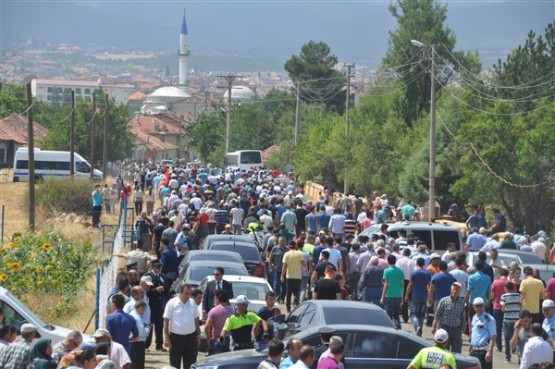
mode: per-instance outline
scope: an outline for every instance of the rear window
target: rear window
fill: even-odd
[[[459,231],[449,231],[445,230],[443,231],[437,230],[433,230],[434,238],[434,244],[435,250],[447,250],[447,244],[451,242],[455,243],[457,245],[457,249],[460,249],[459,235]]]
[[[209,253],[201,253],[203,254],[198,254],[193,256],[189,258],[189,261],[205,261],[209,260],[218,261],[225,261],[238,262],[243,263],[243,261],[240,255],[239,254],[235,255],[224,255],[216,253],[213,254]]]
[[[214,244],[210,249],[217,250],[230,251],[234,251],[240,254],[244,261],[254,261],[259,262],[260,256],[257,247],[244,246],[235,244],[235,246],[227,244]]]
[[[383,310],[371,309],[349,309],[348,311],[342,307],[326,307],[324,310],[324,316],[326,324],[360,324],[360,322],[364,322],[364,324],[390,327],[394,328],[394,324]]]
[[[265,300],[265,295],[270,289],[266,283],[253,283],[237,281],[232,282],[233,291],[235,296],[242,295],[246,295],[248,299],[253,300]]]
[[[206,277],[212,274],[214,267],[210,266],[198,266],[192,268],[189,277],[188,283],[191,282],[199,283]],[[225,273],[231,275],[248,275],[244,268],[229,267],[225,267]]]

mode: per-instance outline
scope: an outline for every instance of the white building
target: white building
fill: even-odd
[[[100,79],[96,81],[60,80],[32,79],[31,84],[32,94],[37,100],[50,103],[63,104],[71,103],[71,91],[75,91],[75,97],[76,101],[80,99],[87,101],[91,101],[93,95],[99,95],[101,89],[106,94],[111,98],[114,98],[117,103],[127,104],[129,95],[134,91],[134,86],[127,84],[119,84],[103,83]]]

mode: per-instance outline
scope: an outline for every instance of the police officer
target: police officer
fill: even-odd
[[[236,299],[236,312],[228,317],[226,320],[220,335],[220,342],[223,342],[228,332],[230,332],[233,342],[232,346],[234,351],[239,350],[254,348],[254,344],[252,332],[254,326],[254,337],[258,337],[258,332],[260,325],[262,325],[264,332],[263,338],[269,338],[268,327],[267,322],[253,312],[247,310],[249,302],[245,295],[239,295]]]
[[[481,364],[482,369],[492,369],[493,350],[496,339],[496,328],[495,319],[485,311],[485,303],[482,297],[476,297],[473,301],[473,305],[475,312],[475,314],[472,319],[471,327],[471,341],[469,349],[469,355],[478,358]]]
[[[555,302],[550,299],[545,299],[542,304],[542,311],[545,318],[543,322],[542,326],[544,330],[551,339],[555,340]],[[555,363],[555,350],[553,355],[553,359]]]
[[[442,329],[438,329],[434,336],[434,340],[437,346],[422,348],[406,369],[431,369],[440,368],[445,364],[449,365],[453,368],[456,368],[456,361],[454,355],[444,347],[449,343],[449,336],[446,330]]]
[[[156,336],[156,351],[167,351],[163,346],[163,316],[165,305],[169,296],[169,287],[168,280],[165,275],[161,273],[162,263],[159,261],[153,261],[151,270],[144,275],[146,276],[150,276],[153,284],[147,293],[151,314],[151,322],[154,326],[154,329],[151,329],[150,333],[146,341],[146,347],[148,348],[152,341],[153,330]]]

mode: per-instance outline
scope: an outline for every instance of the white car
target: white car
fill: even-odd
[[[36,338],[47,338],[52,340],[52,346],[65,339],[72,330],[46,323],[20,301],[10,292],[3,287],[0,286],[0,306],[3,310],[4,314],[4,323],[12,325],[19,331],[22,324],[27,323],[34,325],[37,329],[37,334]],[[87,335],[83,335],[83,342],[90,343],[94,343],[94,339]]]
[[[259,309],[265,305],[265,296],[268,291],[272,291],[271,287],[266,279],[257,277],[236,275],[230,275],[224,274],[223,279],[232,283],[234,297],[230,301],[231,306],[235,306],[237,296],[242,295],[247,296],[249,303],[248,310],[257,313]],[[204,291],[208,283],[214,279],[213,275],[209,275],[202,280],[198,287],[199,290]],[[273,307],[279,309],[279,304],[277,300]],[[202,303],[199,307],[199,313],[202,313]]]

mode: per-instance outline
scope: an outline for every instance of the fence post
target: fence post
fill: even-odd
[[[95,331],[99,328],[99,324],[100,306],[100,294],[101,276],[101,272],[100,268],[96,268],[96,294],[95,303],[96,307],[95,320]]]

